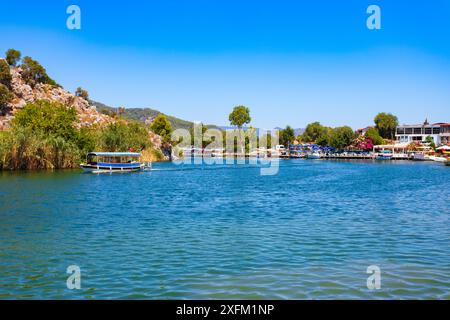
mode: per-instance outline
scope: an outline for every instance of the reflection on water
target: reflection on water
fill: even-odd
[[[254,299],[366,298],[450,298],[450,248],[449,209],[450,168],[432,163],[398,162],[394,163],[288,160],[280,162],[279,175],[261,176],[258,166],[175,166],[169,163],[155,164],[160,171],[126,174],[82,174],[78,171],[0,173],[0,298],[99,298],[197,298]],[[70,265],[81,266],[82,290],[69,290],[66,286],[66,268]],[[382,271],[381,290],[371,291],[366,287],[368,265],[378,265]]]

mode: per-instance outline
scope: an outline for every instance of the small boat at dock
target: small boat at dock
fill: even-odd
[[[375,159],[378,160],[392,160],[393,156],[393,153],[387,150],[383,150],[385,151],[379,152],[376,154],[375,155]]]
[[[315,152],[316,153],[311,153],[306,155],[306,159],[320,159],[321,157],[321,155],[319,153]]]
[[[86,163],[82,163],[80,166],[85,172],[98,173],[128,172],[132,172],[145,170],[148,166],[146,163],[139,161],[141,154],[133,152],[89,152],[86,157]]]
[[[447,160],[447,158],[446,157],[438,156],[429,156],[429,159],[436,162],[446,162]]]

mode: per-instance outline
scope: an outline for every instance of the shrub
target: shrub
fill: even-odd
[[[128,151],[132,149],[139,151],[151,146],[148,133],[146,129],[141,124],[135,123],[126,124],[121,122],[117,122],[109,125],[102,130],[101,137],[101,148],[104,150],[113,152]]]
[[[368,127],[365,133],[365,137],[371,139],[374,145],[382,145],[384,142],[384,140],[380,135],[377,129],[375,128],[370,127],[369,129]]]
[[[80,97],[84,99],[88,100],[89,96],[89,95],[88,91],[85,90],[80,87],[78,87],[75,93],[75,96]]]
[[[26,104],[23,109],[16,114],[12,125],[18,127],[30,128],[31,130],[43,132],[45,134],[63,138],[69,140],[73,140],[76,136],[76,130],[73,126],[76,120],[76,110],[72,107],[67,107],[62,104],[45,100],[40,100],[33,103]]]

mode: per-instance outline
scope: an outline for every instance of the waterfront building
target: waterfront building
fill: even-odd
[[[421,142],[425,142],[428,136],[432,137],[436,145],[446,145],[450,144],[450,123],[439,123],[429,124],[427,120],[423,124],[413,125],[401,125],[396,128],[396,137],[397,143],[402,143]]]

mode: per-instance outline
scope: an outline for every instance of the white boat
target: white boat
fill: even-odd
[[[383,151],[376,154],[375,155],[375,159],[378,160],[392,160],[393,156],[394,155],[390,152],[386,150]]]
[[[412,156],[411,157],[413,161],[425,161],[426,159],[423,153],[414,153],[410,155]]]
[[[321,157],[322,156],[318,153],[317,152],[309,154],[306,155],[306,159],[320,159]]]
[[[144,170],[149,165],[143,162],[137,161],[141,156],[141,153],[129,152],[89,152],[86,157],[86,163],[82,163],[80,166],[85,172],[96,173],[109,173],[116,172],[120,173],[125,172],[131,172]]]
[[[447,160],[447,158],[446,157],[436,156],[429,156],[429,159],[433,161],[440,162],[446,162]]]

